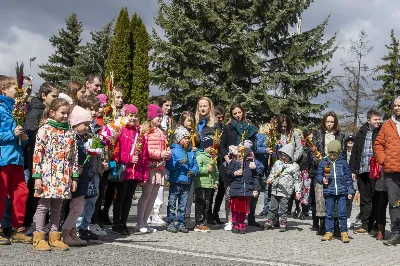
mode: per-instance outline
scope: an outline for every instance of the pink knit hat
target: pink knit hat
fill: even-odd
[[[93,120],[91,115],[88,111],[83,108],[79,106],[75,106],[72,111],[69,118],[70,124],[72,127],[78,125],[82,123],[86,123],[87,122],[91,123]]]
[[[97,99],[99,99],[101,106],[104,107],[107,103],[108,98],[107,97],[105,94],[99,94],[97,97]]]
[[[155,104],[152,104],[148,105],[148,110],[147,119],[148,121],[152,120],[156,117],[162,117],[163,115],[162,109],[157,105]]]
[[[126,104],[123,106],[124,112],[125,110],[125,115],[128,115],[132,113],[136,113],[137,115],[138,111],[138,110],[136,106],[132,104]]]

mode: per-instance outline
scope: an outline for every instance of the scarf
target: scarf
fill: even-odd
[[[242,139],[241,138],[244,131],[248,131],[247,132],[245,136],[245,140],[249,140],[253,135],[257,133],[257,129],[255,126],[247,124],[246,122],[242,121],[239,123],[236,121],[235,121],[231,123],[231,126],[236,130],[239,135],[237,146],[238,145],[240,144]]]
[[[63,123],[57,122],[53,120],[49,119],[47,123],[48,124],[53,127],[60,130],[68,130],[70,127],[68,121],[67,123]]]
[[[0,102],[3,102],[7,108],[7,109],[11,110],[10,111],[14,109],[15,100],[6,96],[0,95]]]

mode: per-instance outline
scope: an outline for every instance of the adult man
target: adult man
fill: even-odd
[[[100,75],[98,74],[90,74],[86,79],[86,95],[94,95],[96,96],[100,94],[102,89],[102,79]]]
[[[375,110],[369,110],[367,113],[367,123],[364,124],[356,134],[355,142],[352,149],[350,160],[350,168],[353,180],[357,180],[357,183],[360,195],[360,211],[362,214],[361,218],[362,226],[353,232],[357,234],[368,234],[372,229],[375,218],[372,211],[372,204],[373,194],[375,187],[375,180],[369,178],[370,166],[370,160],[373,155],[373,145],[381,127],[381,114]]]
[[[393,107],[393,116],[388,121],[384,123],[378,135],[374,144],[374,150],[376,158],[379,164],[384,167],[385,179],[388,191],[389,207],[389,211],[391,223],[391,239],[384,241],[384,245],[396,245],[400,244],[400,168],[400,97],[397,97],[394,102]]]
[[[32,88],[33,84],[32,83],[32,76],[24,76],[23,85],[24,93],[24,97],[26,100],[26,101],[30,102],[31,97],[30,97],[32,92]]]

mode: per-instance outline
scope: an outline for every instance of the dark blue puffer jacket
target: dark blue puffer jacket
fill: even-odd
[[[226,173],[228,177],[231,181],[230,186],[230,196],[252,196],[254,191],[258,191],[260,188],[258,177],[255,169],[251,170],[249,166],[250,162],[246,161],[244,164],[244,170],[242,176],[234,176],[234,171],[241,169],[241,162],[232,159],[226,168]]]
[[[336,161],[332,161],[326,156],[320,163],[317,170],[316,181],[321,184],[323,184],[324,170],[325,166],[329,163],[331,168],[330,173],[328,180],[328,185],[324,185],[323,194],[326,195],[346,195],[350,194],[354,196],[355,192],[351,175],[350,170],[348,163],[344,160],[342,156],[340,156]]]
[[[255,161],[257,168],[257,173],[259,177],[264,177],[264,173],[266,169],[268,161],[268,155],[266,152],[267,146],[266,148],[267,136],[264,134],[260,134],[259,132],[256,136],[255,155]]]

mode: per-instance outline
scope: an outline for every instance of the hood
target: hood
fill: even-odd
[[[35,97],[34,96],[29,104],[28,109],[32,110],[33,109],[45,109],[46,106],[45,105],[39,98]]]
[[[282,147],[282,148],[278,150],[278,154],[280,158],[280,152],[284,152],[286,154],[290,157],[291,161],[293,161],[294,151],[294,145],[292,144],[287,144]]]
[[[171,149],[175,149],[184,150],[182,146],[178,144],[175,143],[171,145]]]

